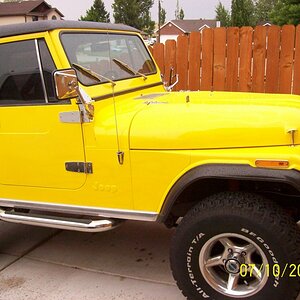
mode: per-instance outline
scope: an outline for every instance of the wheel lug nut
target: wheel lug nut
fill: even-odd
[[[247,253],[244,251],[241,253],[242,256],[246,256]]]
[[[229,248],[228,251],[230,253],[232,253],[233,252],[231,248]]]

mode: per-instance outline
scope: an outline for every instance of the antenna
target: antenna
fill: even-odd
[[[117,149],[117,153],[118,161],[120,165],[123,165],[124,161],[124,153],[120,148],[119,133],[118,124],[117,113],[115,97],[115,84],[112,84],[112,92],[114,111],[114,115],[115,123],[116,135]],[[111,58],[110,40],[108,30],[107,32],[107,36],[109,44],[108,50],[109,52],[109,57]],[[111,64],[110,65],[111,67]]]
[[[124,152],[120,150],[120,146],[119,135],[118,123],[116,107],[115,94],[114,85],[112,85],[113,102],[114,108],[114,112],[115,126],[116,132],[117,146],[118,152],[117,150],[117,155],[119,163],[121,166],[124,162]]]
[[[158,0],[158,38],[157,42],[160,43],[160,38],[161,32],[160,34],[161,24],[161,3],[163,2],[162,0]]]
[[[179,18],[180,11],[179,10],[179,0],[177,0],[176,8],[175,15],[175,19],[178,20]]]

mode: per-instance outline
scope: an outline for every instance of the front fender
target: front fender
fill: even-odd
[[[234,164],[208,164],[193,168],[184,174],[173,186],[167,195],[159,215],[159,222],[165,222],[174,204],[183,191],[196,181],[204,179],[226,179],[224,180],[232,179],[241,180],[285,183],[293,187],[300,192],[300,172],[293,170],[286,170],[255,168],[248,165]]]

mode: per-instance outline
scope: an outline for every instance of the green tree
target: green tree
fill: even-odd
[[[165,24],[166,20],[166,10],[163,8],[161,8],[160,13],[160,20],[161,24]]]
[[[179,0],[177,0],[176,8],[175,13],[175,19],[178,20],[183,20],[184,18],[184,12],[182,8],[179,8]]]
[[[151,20],[150,10],[154,3],[154,0],[115,0],[112,6],[114,12],[113,15],[116,23],[122,23],[134,27],[143,31],[148,34],[152,34],[155,26],[155,22]]]
[[[179,0],[177,0],[176,5],[175,15],[175,19],[178,20],[179,18]]]
[[[94,0],[94,2],[90,9],[87,10],[85,16],[81,16],[79,20],[84,21],[106,22],[110,22],[110,15],[106,10],[104,4],[105,3],[101,0]]]
[[[182,20],[184,19],[184,12],[182,8],[181,7],[179,14],[179,19]]]
[[[229,27],[231,24],[231,18],[230,13],[224,6],[221,2],[219,2],[215,9],[216,15],[216,20],[220,21],[222,27]]]
[[[270,19],[273,23],[281,26],[285,24],[292,24],[296,25],[300,24],[300,4],[299,0],[278,0],[274,8],[270,14]]]
[[[255,25],[255,20],[254,9],[255,11],[254,3],[250,0],[232,0],[231,7],[231,25],[240,27],[243,26],[251,26]]]
[[[254,15],[255,13],[255,19],[256,23],[266,21],[270,21],[270,14],[278,0],[256,0],[255,3],[255,10]]]

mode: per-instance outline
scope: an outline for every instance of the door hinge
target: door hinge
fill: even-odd
[[[93,167],[91,162],[65,162],[65,167],[67,171],[71,172],[75,172],[88,174],[92,174],[93,172]]]

